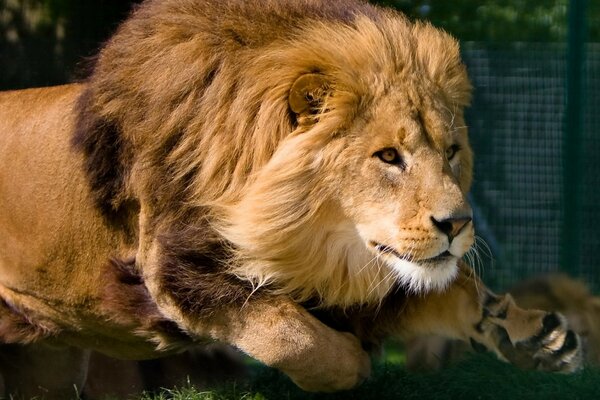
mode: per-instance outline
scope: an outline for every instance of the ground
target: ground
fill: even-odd
[[[407,371],[402,367],[403,360],[401,355],[392,354],[384,361],[376,364],[371,378],[354,391],[331,394],[308,394],[298,389],[284,376],[273,370],[257,366],[254,377],[247,383],[231,383],[217,390],[206,392],[200,392],[192,388],[170,389],[159,395],[143,397],[143,400],[228,400],[232,399],[249,400],[321,400],[417,399],[421,400],[434,399],[495,399],[544,400],[597,399],[599,391],[600,369],[590,368],[573,375],[564,375],[532,371],[521,371],[496,359],[492,355],[484,354],[472,355],[457,364],[439,372],[416,373]]]

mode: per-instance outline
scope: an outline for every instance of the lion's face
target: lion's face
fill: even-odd
[[[394,270],[401,281],[417,291],[442,288],[455,276],[457,260],[463,256],[473,243],[472,212],[464,197],[470,178],[471,154],[462,117],[453,112],[439,100],[429,98],[412,100],[405,96],[387,97],[373,109],[373,115],[354,126],[345,139],[346,145],[340,156],[342,160],[350,160],[336,171],[340,206],[355,226],[366,247]]]
[[[344,143],[331,142],[331,151],[337,153],[335,162],[326,164],[337,166],[326,172],[331,175],[332,193],[336,193],[343,213],[354,225],[366,248],[386,263],[400,280],[416,292],[442,288],[454,277],[457,270],[456,263],[472,245],[474,239],[471,210],[465,199],[471,176],[472,157],[461,112],[450,108],[440,99],[425,94],[420,97],[407,95],[418,91],[398,90],[397,94],[386,97],[373,107],[370,113],[359,120],[338,140]]]

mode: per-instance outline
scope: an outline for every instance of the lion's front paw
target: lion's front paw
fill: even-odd
[[[521,340],[511,341],[509,334],[503,327],[497,327],[498,349],[507,360],[523,368],[569,373],[579,370],[583,363],[583,355],[581,341],[578,335],[568,329],[565,318],[557,313],[548,313],[543,318],[539,332],[532,336]]]
[[[566,319],[560,313],[549,313],[537,310],[525,310],[517,307],[510,296],[503,296],[495,299],[486,310],[487,315],[480,324],[480,328],[491,342],[499,356],[522,368],[558,372],[570,373],[581,369],[583,364],[583,353],[581,340],[578,335],[568,328]]]
[[[280,369],[285,373],[303,390],[313,392],[331,392],[350,389],[360,384],[370,375],[371,365],[370,358],[362,348],[358,339],[354,335],[332,331],[329,337],[309,354],[305,354],[302,360],[297,360],[295,365]]]

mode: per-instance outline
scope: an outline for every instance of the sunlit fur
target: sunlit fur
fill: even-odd
[[[426,24],[409,22],[403,15],[350,1],[354,15],[347,20],[333,18],[326,20],[311,16],[310,8],[339,9],[340,5],[317,2],[270,2],[257,7],[251,2],[232,2],[220,12],[227,15],[225,27],[202,13],[202,0],[158,1],[154,7],[142,8],[137,16],[124,25],[100,57],[90,88],[96,112],[119,123],[135,157],[124,198],[152,193],[153,202],[170,201],[169,192],[185,193],[185,200],[168,214],[175,220],[186,214],[186,224],[193,224],[195,209],[208,210],[214,227],[230,242],[237,256],[231,272],[260,286],[266,284],[299,300],[317,297],[325,304],[344,305],[379,302],[397,281],[408,283],[415,290],[441,289],[452,279],[454,267],[437,266],[442,272],[428,272],[414,264],[422,277],[413,282],[402,270],[389,269],[396,264],[369,248],[364,236],[382,228],[375,236],[388,237],[399,248],[417,259],[434,256],[448,247],[429,219],[432,213],[446,214],[457,208],[470,184],[472,163],[462,111],[469,101],[470,87],[455,39]],[[319,114],[309,117],[310,122],[297,125],[286,100],[292,84],[300,75],[311,72],[323,73],[330,85]],[[372,144],[393,141],[402,147],[405,137],[415,143],[413,162],[404,175],[383,183],[386,173],[373,164],[367,172],[355,169],[374,162]],[[444,159],[445,149],[457,140],[463,148],[452,164]],[[422,234],[404,239],[393,236],[408,227],[423,229]],[[457,240],[465,243],[462,253],[470,246],[472,226]],[[262,20],[266,7],[278,17],[276,24]],[[153,24],[165,28],[151,35],[145,33]],[[143,107],[122,107],[126,104],[143,104]],[[298,15],[309,15],[299,24]],[[158,188],[156,182],[169,182]]]

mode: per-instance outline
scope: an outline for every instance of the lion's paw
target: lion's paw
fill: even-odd
[[[359,341],[355,336],[348,333],[331,332],[327,345],[314,354],[319,359],[310,360],[310,356],[291,368],[281,368],[302,390],[313,392],[332,392],[351,389],[360,384],[370,376],[371,362],[367,353],[363,350]]]
[[[581,341],[578,335],[568,329],[566,320],[561,314],[555,313],[547,313],[542,320],[542,326],[539,332],[532,337],[518,341],[512,346],[506,346],[507,342],[501,351],[511,358],[519,357],[519,352],[530,359],[528,367],[546,371],[552,371],[570,373],[581,369],[583,362],[583,353]]]
[[[536,310],[524,310],[517,307],[509,296],[503,301],[504,305],[486,317],[480,327],[492,341],[496,351],[501,358],[521,368],[566,373],[572,373],[582,368],[584,359],[581,338],[568,327],[566,318],[560,314],[554,312],[548,313]]]

